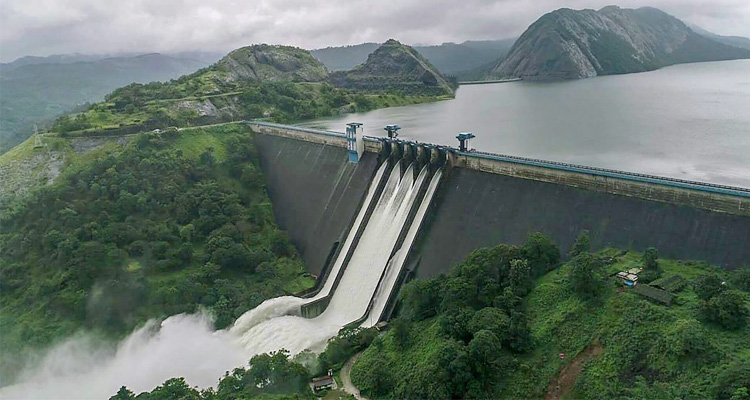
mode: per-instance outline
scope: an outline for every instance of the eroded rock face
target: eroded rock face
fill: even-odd
[[[241,80],[278,81],[282,80],[298,82],[314,82],[324,80],[327,76],[327,71],[324,65],[312,56],[309,51],[289,46],[276,46],[261,44],[241,48],[233,51],[217,63],[217,68],[228,73],[229,79],[237,81]]]
[[[562,9],[544,15],[527,29],[500,64],[491,73],[492,77],[518,77],[529,80],[562,79],[575,79],[603,75],[646,71],[681,62],[733,59],[750,57],[749,51],[714,42],[696,34],[681,21],[655,8],[624,9],[614,6],[608,6],[597,11]]]
[[[330,81],[335,86],[362,90],[377,91],[397,90],[411,94],[442,95],[453,95],[453,89],[446,78],[414,49],[395,40],[390,39],[369,55],[365,63],[357,66],[350,71],[341,71],[331,74]]]

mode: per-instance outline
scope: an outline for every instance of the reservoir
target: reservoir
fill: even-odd
[[[456,135],[460,132],[472,132],[477,136],[472,143],[473,147],[482,151],[594,166],[725,185],[750,187],[750,59],[677,65],[650,72],[557,82],[514,82],[463,86],[458,89],[455,99],[433,103],[383,109],[362,113],[349,114],[307,122],[302,125],[343,132],[347,122],[363,122],[365,135],[382,136],[385,124],[401,125],[400,138],[438,144],[457,145]]]

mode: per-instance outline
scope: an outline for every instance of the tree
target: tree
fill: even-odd
[[[428,279],[417,279],[405,284],[400,293],[402,304],[402,308],[401,313],[402,317],[416,321],[420,321],[434,316],[438,313],[441,301],[441,282],[445,276]]]
[[[469,330],[474,334],[481,330],[488,330],[492,332],[502,341],[507,339],[509,335],[510,323],[510,319],[507,314],[498,308],[490,307],[486,307],[474,313],[469,325]]]
[[[364,375],[360,375],[358,381],[363,383],[361,389],[369,394],[373,398],[381,397],[390,392],[393,388],[393,380],[394,382],[393,372],[389,364],[382,356],[377,356],[368,366],[368,368],[361,370]]]
[[[467,390],[470,383],[474,379],[471,368],[471,361],[469,357],[468,350],[466,346],[459,342],[450,340],[446,342],[441,348],[437,355],[439,368],[445,373],[444,379],[448,384],[451,393],[445,397],[452,398],[463,398]]]
[[[743,394],[742,388],[750,389],[750,362],[744,361],[736,361],[726,367],[723,371],[719,373],[715,380],[715,385],[714,398],[722,400],[733,400],[734,394],[741,395]],[[741,396],[740,399],[745,400]]]
[[[201,400],[201,395],[197,390],[189,387],[184,378],[173,378],[168,380],[163,384],[144,396],[142,394],[138,396],[138,400],[144,399],[145,400],[170,400],[174,399],[187,400]]]
[[[135,397],[134,393],[128,389],[124,386],[122,386],[115,395],[111,396],[108,400],[133,400]]]
[[[505,343],[515,352],[522,352],[528,349],[531,341],[530,330],[525,312],[516,311],[511,313],[510,321],[509,336]]]
[[[568,258],[573,258],[582,253],[590,251],[590,245],[589,230],[582,230],[579,234],[568,254]]]
[[[597,271],[599,266],[597,261],[590,253],[581,253],[572,260],[570,270],[568,276],[569,281],[574,292],[584,299],[590,299],[595,297],[601,292],[602,283]]]
[[[731,400],[750,400],[750,390],[746,387],[738,387],[733,393],[730,399]]]
[[[658,264],[658,253],[657,249],[653,247],[650,247],[645,250],[643,258],[644,271],[639,274],[638,278],[640,283],[648,283],[657,279],[661,276],[662,272]]]
[[[726,290],[714,296],[710,300],[702,302],[701,311],[704,317],[707,321],[716,323],[728,330],[734,330],[744,327],[749,313],[745,301],[745,296],[742,292],[735,290]]]
[[[403,349],[407,348],[412,327],[412,323],[410,321],[400,318],[398,318],[392,321],[391,326],[393,333],[394,342],[398,348]]]
[[[250,367],[247,371],[247,378],[252,384],[254,391],[271,394],[287,394],[305,392],[309,378],[309,374],[305,367],[289,359],[289,352],[283,349],[278,351],[267,354],[256,355],[250,361]]]
[[[695,279],[693,286],[695,292],[699,299],[707,301],[720,293],[726,289],[723,279],[713,272],[712,274],[703,275]]]
[[[643,258],[644,268],[646,270],[656,271],[659,270],[658,259],[658,251],[655,247],[650,247],[645,250]]]
[[[474,375],[482,386],[486,389],[492,385],[501,367],[504,364],[501,343],[500,339],[492,332],[488,330],[481,330],[475,334],[468,346],[468,350],[471,364]]]
[[[516,259],[510,261],[509,284],[513,291],[519,296],[524,296],[531,290],[533,283],[530,272],[530,268],[527,260],[521,259]]]
[[[746,292],[750,292],[750,266],[746,266],[734,271],[731,276],[731,281],[735,287]]]
[[[560,260],[560,255],[559,248],[553,244],[550,238],[538,232],[529,235],[521,250],[524,256],[528,260],[531,271],[532,277],[539,277],[557,265]]]
[[[474,316],[474,311],[468,308],[461,308],[453,310],[447,311],[441,314],[439,320],[441,331],[447,336],[465,343],[471,339],[473,332],[470,331],[470,322]]]

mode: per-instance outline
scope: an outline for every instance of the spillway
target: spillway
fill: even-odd
[[[393,256],[386,269],[383,280],[377,289],[372,299],[373,303],[372,307],[362,325],[364,327],[371,327],[378,323],[387,305],[390,296],[393,292],[396,284],[409,252],[409,250],[413,244],[436,191],[442,175],[442,171],[438,170],[433,176],[430,182],[424,197],[410,226],[403,243]],[[421,174],[427,171],[424,168]]]
[[[356,238],[356,234],[359,230],[366,216],[370,206],[378,189],[379,184],[388,167],[388,163],[384,162],[378,169],[368,189],[365,200],[356,217],[349,234],[347,236],[337,258],[334,263],[328,277],[336,277],[340,273],[341,269],[345,262],[346,256],[350,250]],[[329,295],[336,279],[327,279],[324,284],[323,288],[313,297],[313,301]]]
[[[376,323],[383,311],[440,179],[440,170],[433,175],[426,190],[422,190],[430,175],[429,165],[423,167],[415,177],[415,164],[408,165],[402,174],[402,160],[389,167],[387,160],[378,169],[371,183],[361,207],[320,291],[311,300],[288,296],[268,300],[239,318],[229,331],[250,354],[258,354],[283,348],[295,354],[307,349],[318,352],[323,350],[329,338],[335,336],[342,327],[354,321],[364,321],[362,326],[371,326]],[[315,318],[300,317],[302,305],[322,300],[328,300],[326,309]]]

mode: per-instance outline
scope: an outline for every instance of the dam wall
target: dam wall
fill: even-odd
[[[299,251],[310,273],[319,275],[335,242],[342,241],[353,220],[377,166],[377,154],[365,153],[358,163],[349,163],[346,148],[337,145],[336,138],[324,138],[320,141],[306,141],[281,135],[262,134],[254,136],[269,195],[272,201],[275,218],[280,227],[288,232],[291,242]]]
[[[526,179],[554,183],[612,194],[683,205],[732,214],[750,216],[750,190],[739,188],[627,172],[519,157],[471,151],[450,153],[452,164],[463,168]]]
[[[658,247],[661,257],[703,260],[730,268],[750,263],[750,190],[604,169],[473,151],[463,152],[451,147],[419,144],[439,155],[448,155],[448,169],[407,264],[411,265],[419,259],[415,274],[422,277],[449,271],[453,264],[462,260],[474,249],[501,243],[522,244],[528,233],[541,232],[553,238],[565,254],[581,230],[589,229],[593,250],[609,246],[640,251],[651,246]],[[359,164],[347,163],[345,136],[341,133],[259,122],[247,122],[257,134],[256,139],[277,219],[300,251],[310,271],[318,275],[333,244],[345,234],[376,167],[377,156],[399,148],[379,138],[365,137],[365,153]]]
[[[474,249],[504,243],[521,245],[529,233],[541,232],[551,237],[565,255],[582,229],[589,230],[592,249],[600,249],[609,246],[640,251],[652,245],[659,250],[660,257],[702,260],[731,268],[750,263],[750,216],[716,212],[689,206],[614,194],[554,183],[537,181],[458,167],[453,170],[442,186],[436,206],[420,239],[421,259],[416,271],[418,277],[427,277],[449,271],[452,265],[461,261]]]

